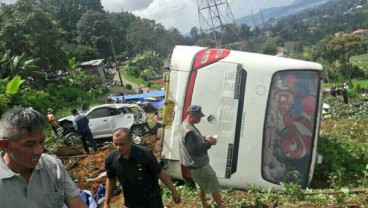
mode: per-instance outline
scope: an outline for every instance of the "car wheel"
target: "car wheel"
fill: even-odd
[[[140,126],[133,126],[131,130],[134,143],[139,144],[143,143],[142,142],[142,139],[141,138],[143,135],[143,128]]]
[[[81,144],[81,140],[79,135],[73,132],[70,132],[72,133],[68,133],[65,137],[64,135],[64,144],[68,147],[73,147],[77,145],[77,144]]]

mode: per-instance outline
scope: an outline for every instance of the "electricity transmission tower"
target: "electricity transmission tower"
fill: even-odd
[[[232,24],[236,25],[234,17],[227,1],[228,0],[197,0],[198,12],[199,16],[200,30],[201,33],[209,34],[210,33],[216,46],[221,46],[222,35],[227,24]]]

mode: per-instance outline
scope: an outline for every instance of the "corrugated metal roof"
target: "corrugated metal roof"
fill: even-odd
[[[99,59],[95,60],[91,60],[86,62],[81,63],[81,66],[97,66],[101,64],[102,62],[103,64],[104,59]]]

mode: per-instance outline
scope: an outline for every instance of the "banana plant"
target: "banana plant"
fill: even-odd
[[[10,108],[13,103],[14,103],[15,95],[19,93],[20,87],[24,80],[22,80],[20,76],[15,76],[12,80],[8,81],[8,78],[4,79],[0,79],[0,89],[2,93],[0,93],[0,114],[4,113],[8,108]]]
[[[18,93],[19,91],[20,85],[24,82],[19,75],[15,76],[7,85],[6,90],[6,94],[9,95],[14,95]]]
[[[6,50],[8,51],[1,57],[0,62],[0,63],[2,74],[0,74],[0,77],[14,77],[17,75],[24,76],[29,72],[36,69],[37,67],[36,63],[38,59],[26,59],[26,57],[24,53],[20,55],[11,56],[11,54],[10,50]]]

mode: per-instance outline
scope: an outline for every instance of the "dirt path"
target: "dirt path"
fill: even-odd
[[[131,82],[128,80],[124,78],[123,74],[121,74],[121,78],[124,86],[127,84],[130,84],[135,91],[137,89],[141,86],[139,86],[135,83]],[[120,83],[119,73],[114,69],[113,68],[112,74],[114,75],[114,79],[113,80],[117,82],[119,85]],[[151,89],[149,88],[145,86],[144,85],[143,90],[145,92],[147,92]]]
[[[123,85],[129,84],[131,85],[133,89],[138,88],[138,85],[134,83],[133,83],[128,80],[124,78],[123,74],[121,74],[121,78],[122,78]],[[114,69],[112,72],[114,76],[114,81],[118,82],[120,85],[120,82],[119,73]]]

